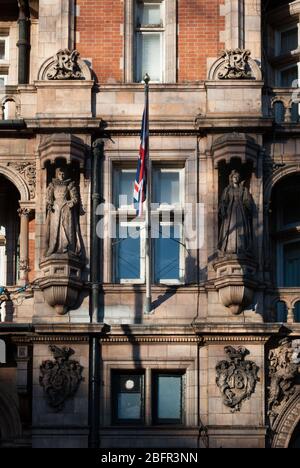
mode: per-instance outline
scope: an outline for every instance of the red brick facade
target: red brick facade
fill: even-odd
[[[32,282],[35,278],[35,267],[34,263],[35,253],[35,240],[30,237],[35,234],[35,219],[33,219],[29,221],[29,241],[28,246],[29,250],[28,254],[29,260],[29,271],[28,276],[29,282]]]
[[[123,56],[123,36],[122,32],[124,21],[124,2],[121,0],[76,0],[77,11],[81,12],[76,17],[76,42],[75,46],[83,58],[91,59],[93,70],[96,74],[99,82],[106,83],[122,83],[124,74],[121,68],[120,61]]]
[[[217,57],[220,51],[225,45],[219,42],[220,31],[225,31],[225,17],[220,17],[220,4],[224,4],[224,0],[178,0],[178,22],[179,26],[178,45],[178,53],[179,61],[178,78],[179,82],[187,82],[207,79],[207,57]]]
[[[91,59],[92,67],[98,78],[99,82],[106,83],[121,83],[125,77],[122,68],[124,53],[124,12],[125,8],[123,0],[76,0],[78,16],[76,16],[76,47],[83,58]],[[206,79],[207,73],[207,57],[217,57],[224,44],[220,43],[219,33],[225,29],[225,24],[224,16],[220,16],[220,4],[224,4],[224,0],[178,0],[177,14],[179,30],[178,41],[178,82],[192,82]]]

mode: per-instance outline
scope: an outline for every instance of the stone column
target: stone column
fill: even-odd
[[[21,207],[18,211],[20,218],[20,258],[19,263],[20,277],[20,281],[25,284],[27,283],[28,279],[29,264],[28,259],[28,249],[29,227],[29,217],[31,213],[31,209],[25,207]]]
[[[295,322],[295,318],[294,313],[295,309],[294,307],[290,307],[288,308],[287,319],[287,323],[293,323]]]

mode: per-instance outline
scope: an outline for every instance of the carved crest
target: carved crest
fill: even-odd
[[[250,56],[251,52],[247,50],[237,48],[223,51],[221,57],[224,58],[224,62],[218,72],[218,79],[240,79],[251,78],[251,72],[248,65],[248,60]]]
[[[78,63],[79,53],[77,50],[70,51],[69,49],[60,49],[54,58],[54,62],[47,72],[47,80],[69,80],[84,79],[84,76],[80,67]]]
[[[77,360],[69,360],[70,356],[74,354],[74,350],[68,347],[59,348],[53,344],[48,347],[53,354],[54,360],[45,360],[40,367],[41,374],[39,380],[40,384],[43,388],[49,405],[57,412],[62,410],[67,399],[72,398],[75,394],[79,387],[80,383],[83,379],[82,375],[83,368]]]
[[[284,338],[280,343],[279,348],[269,351],[269,372],[270,382],[268,404],[268,414],[270,418],[271,424],[273,424],[280,411],[280,407],[283,403],[287,402],[294,393],[296,389],[296,383],[300,373],[300,340],[296,340],[292,341],[288,338]]]
[[[245,356],[250,352],[244,347],[238,347],[237,349],[231,346],[226,346],[224,349],[229,359],[218,362],[216,369],[217,375],[216,382],[222,394],[224,404],[231,408],[231,412],[236,412],[240,410],[242,401],[251,397],[252,393],[254,393],[257,381],[259,381],[258,375],[259,368],[253,361],[245,360]]]
[[[18,171],[20,175],[22,175],[26,182],[27,183],[31,199],[35,199],[36,183],[36,167],[35,163],[29,162],[19,162],[11,163],[11,161],[8,165]]]

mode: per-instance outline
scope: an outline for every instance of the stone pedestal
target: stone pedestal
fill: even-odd
[[[45,299],[50,306],[55,308],[56,314],[63,315],[71,308],[75,306],[78,299],[79,293],[82,288],[83,284],[81,280],[81,271],[83,267],[83,260],[70,253],[68,254],[57,254],[45,259],[41,262],[40,267],[43,273],[43,277],[39,282],[40,288],[42,289]]]
[[[229,308],[233,315],[239,315],[246,307],[252,303],[254,294],[257,284],[255,277],[257,266],[256,262],[252,259],[248,258],[240,258],[236,255],[220,257],[214,264],[214,268],[217,274],[217,277],[215,281],[215,286],[219,293],[219,297],[221,302],[224,306]]]

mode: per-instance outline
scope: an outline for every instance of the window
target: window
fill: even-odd
[[[5,364],[6,362],[6,345],[4,341],[2,340],[0,340],[0,364]]]
[[[290,27],[287,29],[280,31],[280,39],[279,54],[285,54],[290,52],[298,48],[298,29],[297,25]]]
[[[134,183],[135,179],[136,171],[135,169],[131,169],[115,168],[114,173],[114,204],[116,208],[123,209],[134,209],[133,201]]]
[[[143,373],[128,372],[124,371],[125,372],[112,372],[112,419],[114,424],[142,424],[144,421],[144,377]]]
[[[183,231],[181,223],[182,211],[179,211],[180,219],[175,218],[177,211],[182,209],[184,201],[184,168],[153,166],[152,175],[152,233],[152,280],[157,284],[161,283],[168,284],[182,284],[184,280],[184,274],[185,252],[183,242]],[[137,218],[133,203],[133,189],[135,177],[135,169],[115,167],[113,182],[114,203],[116,210],[114,214],[116,221],[116,237],[113,241],[113,261],[114,281],[118,283],[129,283],[140,284],[145,282],[145,218]]]
[[[292,65],[292,66],[280,70],[280,81],[279,86],[282,87],[286,87],[290,88],[294,86],[295,88],[295,81],[297,85],[298,75],[298,69],[297,65]]]
[[[9,57],[9,39],[7,31],[0,31],[0,63],[3,61],[8,61]]]
[[[174,370],[154,370],[150,368],[143,370],[111,370],[111,404],[112,424],[121,425],[180,425],[184,423],[185,416],[184,412],[185,400],[185,381],[186,375],[185,370],[180,371]],[[150,390],[145,392],[146,387]]]
[[[169,284],[182,283],[184,279],[183,274],[184,270],[183,265],[184,257],[182,260],[181,228],[179,225],[175,225],[169,222],[160,222],[159,238],[154,240],[154,265],[155,283],[162,283]]]
[[[117,237],[114,242],[115,264],[116,271],[115,272],[115,279],[117,283],[144,283],[144,232],[141,223],[130,221],[132,222],[124,222],[126,221],[117,223]]]
[[[151,2],[137,1],[136,6],[136,74],[135,79],[138,83],[142,81],[147,72],[153,82],[163,82],[163,76],[164,44],[164,35],[165,31],[164,26],[164,2]]]
[[[154,175],[154,203],[156,203],[161,207],[165,206],[173,209],[182,205],[183,201],[183,185],[184,181],[183,179],[184,173],[183,169],[160,168],[156,168]]]
[[[284,269],[284,287],[300,287],[300,242],[292,242],[284,245],[283,247]]]
[[[183,375],[174,373],[155,373],[153,375],[153,411],[153,424],[183,424]]]
[[[146,72],[148,73],[152,82],[176,83],[176,0],[125,0],[125,82],[142,82]]]
[[[276,264],[277,278],[276,282],[278,287],[283,288],[300,287],[300,239],[299,235],[300,219],[300,210],[298,201],[300,194],[300,177],[297,173],[284,178],[275,186],[272,196],[271,203],[272,214],[271,215],[271,225],[272,241],[276,255]]]
[[[5,86],[7,81],[7,75],[1,74],[0,75],[0,88]]]

